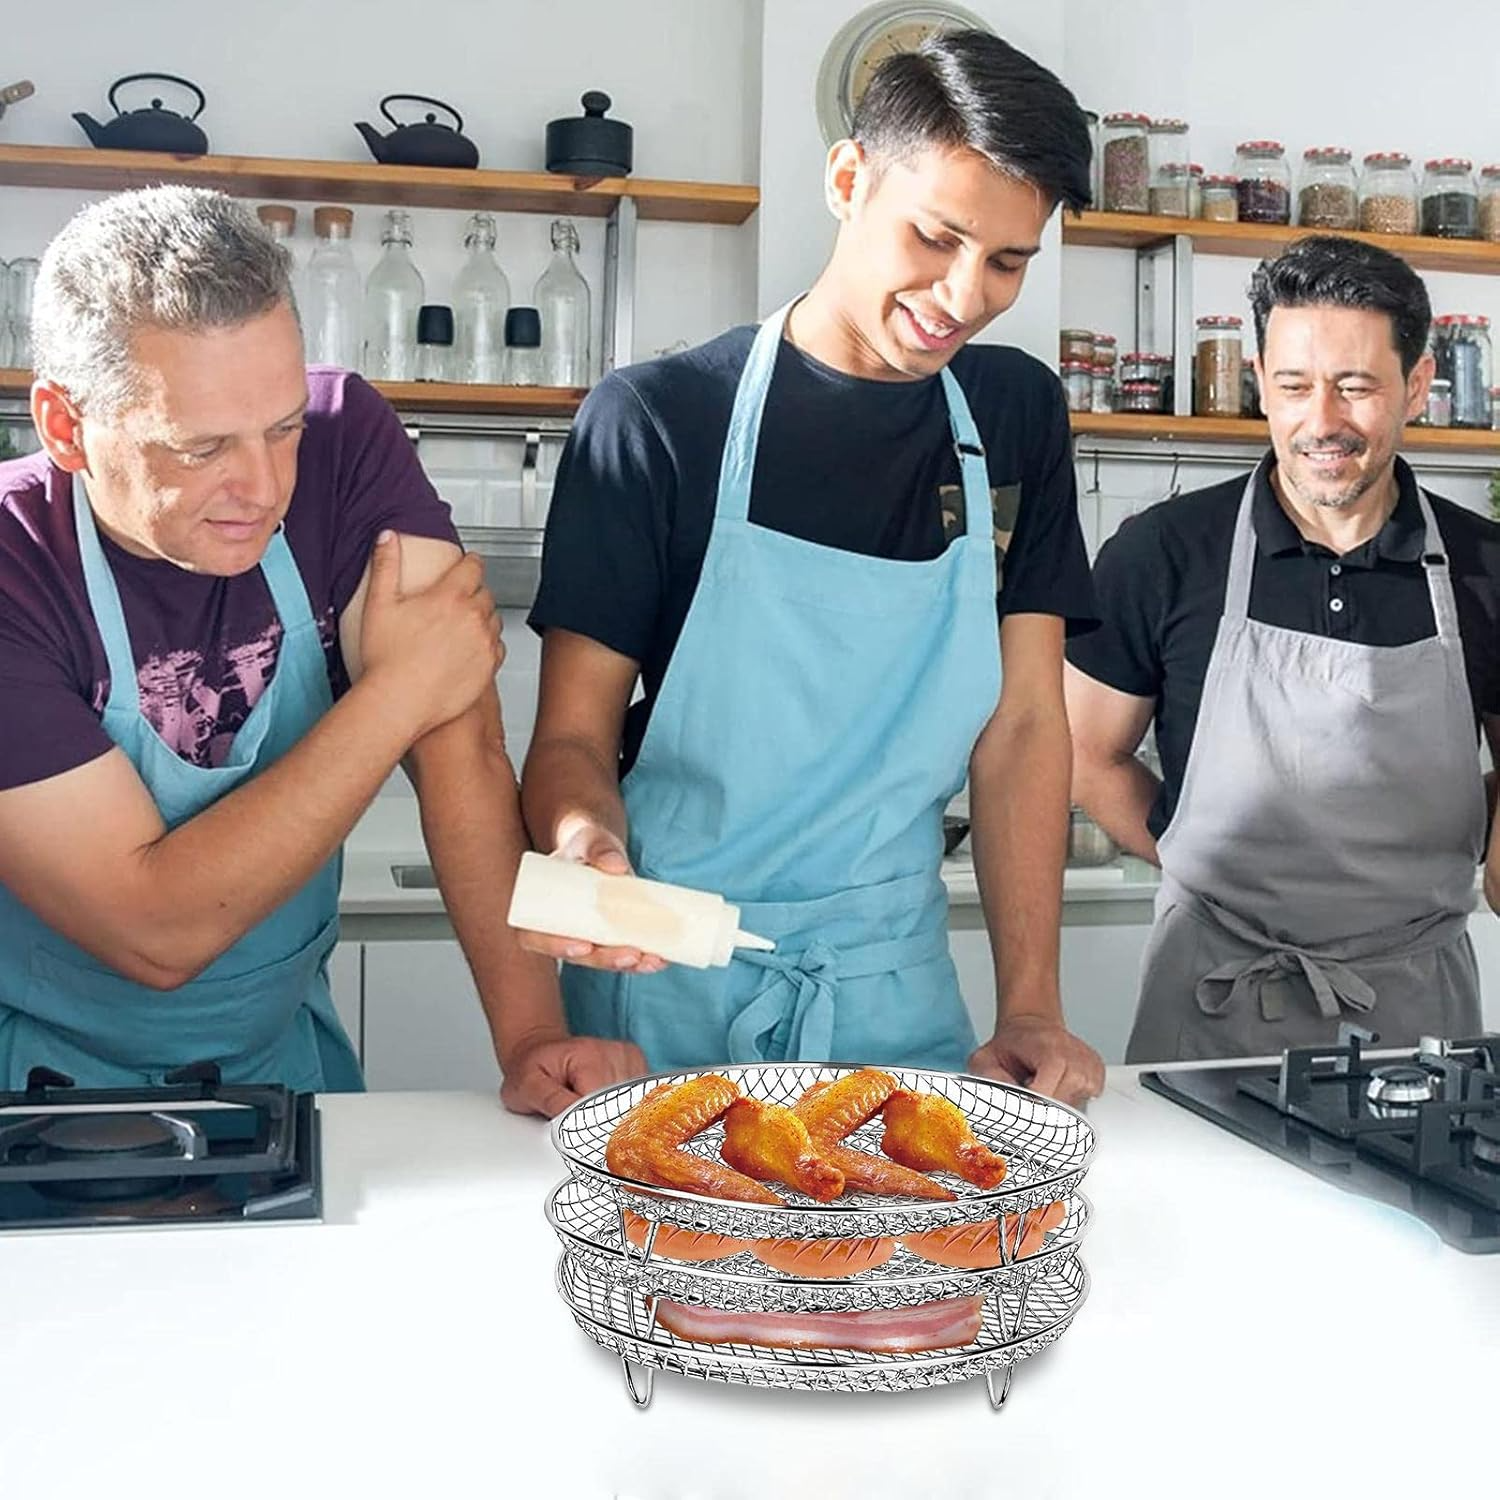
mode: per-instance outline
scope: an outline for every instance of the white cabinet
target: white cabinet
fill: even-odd
[[[489,1032],[467,964],[456,941],[393,941],[365,943],[363,1060],[368,1088],[375,1090],[498,1090],[500,1079]]]

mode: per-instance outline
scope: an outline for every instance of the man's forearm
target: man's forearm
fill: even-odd
[[[986,730],[970,767],[971,836],[976,874],[995,961],[998,1021],[1026,1013],[1061,1020],[1058,972],[1062,884],[1068,829],[1070,748],[1065,716],[1059,712],[1021,717],[1011,724],[1000,718]]]
[[[1093,763],[1078,759],[1075,763],[1072,798],[1126,852],[1155,864],[1159,863],[1155,837],[1149,831],[1147,819],[1160,791],[1160,780],[1133,754]]]
[[[502,1067],[528,1039],[566,1035],[554,962],[522,950],[506,919],[519,860],[529,844],[522,824],[518,789],[501,730],[498,701],[491,692],[468,714],[428,734],[413,747],[407,764],[418,793],[423,831],[445,905],[472,973]]]
[[[617,836],[623,846],[627,839],[627,818],[619,788],[618,769],[584,741],[555,737],[533,742],[527,756],[522,793],[525,824],[537,849],[550,853],[558,846],[560,825],[569,817],[581,817]]]
[[[352,688],[281,760],[141,851],[151,900],[151,961],[162,967],[162,985],[185,983],[301,888],[337,850],[407,748],[411,731],[384,701],[379,683],[366,679]]]

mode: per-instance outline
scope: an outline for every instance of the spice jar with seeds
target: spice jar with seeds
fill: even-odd
[[[1156,381],[1126,381],[1120,385],[1119,410],[1123,412],[1140,413],[1157,413],[1161,411],[1162,393],[1160,386]]]
[[[1093,359],[1096,366],[1105,365],[1113,374],[1117,361],[1117,340],[1113,334],[1095,334]]]
[[[1478,199],[1470,160],[1462,158],[1430,159],[1426,164],[1421,196],[1421,233],[1427,236],[1474,240],[1479,234]]]
[[[1238,417],[1241,412],[1241,390],[1243,359],[1242,319],[1236,316],[1207,316],[1198,319],[1194,366],[1194,413],[1201,416]]]
[[[1358,225],[1358,197],[1351,151],[1340,147],[1313,147],[1304,152],[1302,175],[1298,195],[1298,222],[1301,226],[1340,230],[1353,229]]]
[[[1093,369],[1091,361],[1069,360],[1061,363],[1060,375],[1064,389],[1067,407],[1070,412],[1088,412],[1092,410],[1092,383]]]
[[[1092,363],[1095,355],[1095,343],[1094,336],[1090,331],[1078,329],[1062,329],[1059,336],[1060,344],[1059,355],[1060,363],[1075,361]]]
[[[1236,149],[1235,171],[1238,181],[1238,207],[1240,221],[1274,224],[1289,224],[1291,219],[1291,177],[1282,145],[1274,140],[1243,141]]]
[[[1091,410],[1095,413],[1112,413],[1115,409],[1115,379],[1113,363],[1106,363],[1096,358],[1092,368],[1092,384],[1091,388],[1092,400]]]
[[[1492,381],[1492,361],[1489,319],[1481,315],[1443,315],[1434,320],[1434,352],[1438,377],[1451,382],[1452,426],[1490,429],[1492,418],[1490,396]]]
[[[1148,132],[1150,118],[1142,114],[1117,113],[1105,115],[1102,177],[1103,209],[1112,212],[1148,213],[1149,209],[1150,163]]]
[[[1359,189],[1359,229],[1368,232],[1401,235],[1416,235],[1419,229],[1419,206],[1416,182],[1410,156],[1399,152],[1376,152],[1365,155]]]
[[[1150,213],[1154,216],[1192,218],[1190,167],[1182,164],[1168,163],[1154,173],[1149,195]]]
[[[1483,166],[1479,176],[1479,226],[1480,238],[1490,242],[1500,242],[1500,164]]]
[[[1148,138],[1151,173],[1150,212],[1177,217],[1189,217],[1189,137],[1187,123],[1174,117],[1152,120],[1148,130]]]
[[[1203,179],[1200,217],[1206,221],[1225,222],[1236,222],[1238,218],[1238,179],[1231,175],[1209,175]]]

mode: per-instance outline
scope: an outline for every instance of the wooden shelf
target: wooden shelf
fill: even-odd
[[[400,411],[499,415],[574,416],[588,392],[584,389],[482,385],[422,382],[376,382],[371,383]],[[29,370],[0,368],[0,397],[25,397],[29,392],[32,376]]]
[[[214,187],[241,197],[326,203],[565,214],[582,217],[607,217],[621,198],[633,199],[641,219],[724,225],[743,224],[760,204],[756,186],[622,178],[582,179],[547,173],[382,166],[373,162],[339,162],[227,156],[177,157],[161,153],[100,150],[94,147],[0,146],[0,186],[109,191],[166,183]]]
[[[1063,217],[1063,244],[1135,249],[1152,246],[1182,233],[1188,236],[1199,253],[1259,258],[1277,255],[1289,244],[1312,233],[1331,233],[1308,227],[1234,223],[1134,214],[1087,212]],[[1500,243],[1337,231],[1345,237],[1373,244],[1401,256],[1416,269],[1500,275]]]
[[[1069,417],[1074,436],[1084,436],[1186,443],[1233,443],[1268,446],[1270,430],[1263,420],[1124,413],[1103,414],[1075,413]],[[1440,451],[1494,455],[1500,461],[1500,432],[1472,429],[1414,426],[1406,428],[1402,443],[1402,451]]]

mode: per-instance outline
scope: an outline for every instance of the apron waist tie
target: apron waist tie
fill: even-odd
[[[799,954],[739,950],[735,958],[765,971],[764,980],[728,1027],[729,1060],[736,1062],[798,1060],[826,1061],[832,1056],[836,996],[840,981],[893,972],[947,955],[947,930],[940,928],[903,938],[838,950],[819,939],[812,942]]]
[[[1373,988],[1346,965],[1330,959],[1315,959],[1301,950],[1291,948],[1266,951],[1248,960],[1234,959],[1221,965],[1202,978],[1196,986],[1196,1001],[1203,1013],[1218,1017],[1254,999],[1265,1022],[1283,1021],[1286,1006],[1279,986],[1268,986],[1267,981],[1282,975],[1299,973],[1305,978],[1321,1016],[1330,1020],[1338,1018],[1342,1006],[1364,1015],[1374,1008],[1376,997]]]

